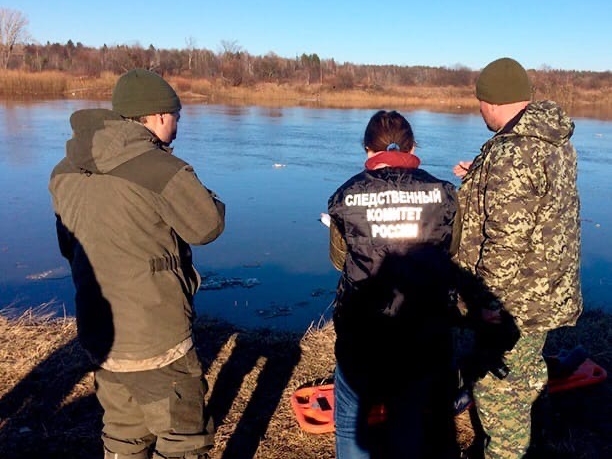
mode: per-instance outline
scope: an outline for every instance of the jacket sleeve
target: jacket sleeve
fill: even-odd
[[[452,258],[457,254],[461,239],[462,225],[462,214],[460,206],[457,206],[453,222],[451,242],[449,252]]]
[[[186,166],[177,173],[169,182],[162,192],[162,202],[161,209],[162,217],[177,233],[188,244],[201,245],[209,243],[216,239],[223,231],[225,227],[225,205],[215,193],[204,186],[199,180],[191,166]]]
[[[329,247],[330,259],[333,265],[337,270],[341,271],[343,270],[346,257],[347,247],[346,242],[339,230],[338,227],[333,218],[332,218],[330,222],[330,245]]]

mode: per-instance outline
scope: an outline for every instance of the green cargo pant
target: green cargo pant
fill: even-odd
[[[547,381],[547,368],[542,353],[547,333],[532,333],[521,336],[512,350],[506,353],[505,360],[510,372],[506,378],[501,380],[489,373],[482,379],[476,382],[473,391],[474,399],[481,423],[490,440],[485,452],[485,459],[519,459],[525,455],[531,439],[531,408]]]
[[[96,395],[104,411],[102,435],[106,456],[115,459],[143,459],[151,456],[163,458],[193,458],[204,457],[204,453],[212,448],[214,437],[214,427],[212,419],[205,412],[204,397],[209,388],[203,374],[201,364],[193,348],[185,356],[162,368],[144,371],[130,372],[112,372],[102,369],[95,372]]]

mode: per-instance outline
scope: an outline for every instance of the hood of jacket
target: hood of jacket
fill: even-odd
[[[73,113],[70,118],[73,135],[66,143],[66,157],[73,166],[85,172],[96,174],[105,174],[122,164],[154,148],[160,148],[172,153],[172,148],[165,147],[159,139],[141,123],[124,118],[112,110],[95,108],[79,110]]]
[[[502,135],[510,133],[522,136],[537,138],[556,146],[560,146],[568,143],[573,134],[575,126],[572,120],[556,102],[545,100],[530,103],[525,110],[503,128],[496,135]]]

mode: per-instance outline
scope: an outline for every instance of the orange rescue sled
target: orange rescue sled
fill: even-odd
[[[334,405],[333,384],[324,384],[299,388],[291,395],[291,404],[299,425],[306,432],[318,434],[323,433],[333,432],[335,428],[334,423],[333,409]]]
[[[579,345],[570,350],[562,349],[557,355],[551,356],[544,356],[548,369],[548,389],[550,393],[553,393],[586,386],[599,383],[605,380],[607,376],[606,370],[590,359],[587,350]]]
[[[317,434],[333,432],[335,430],[334,417],[334,396],[333,391],[334,387],[333,382],[327,379],[326,383],[318,385],[311,385],[297,389],[291,397],[291,404],[299,425],[304,431]],[[368,417],[368,424],[375,425],[384,422],[386,418],[386,412],[384,406],[380,405],[374,405],[371,410]]]
[[[566,377],[562,378],[551,378],[548,382],[548,389],[550,393],[558,392],[590,385],[602,382],[607,378],[607,373],[605,369],[594,362],[590,358],[586,358],[573,373]]]

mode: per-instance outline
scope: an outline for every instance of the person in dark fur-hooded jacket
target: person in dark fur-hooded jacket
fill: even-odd
[[[328,201],[330,232],[330,260],[341,273],[334,303],[333,321],[336,338],[335,345],[336,367],[334,377],[336,455],[337,459],[396,458],[458,458],[452,411],[453,382],[451,322],[449,293],[454,284],[451,257],[459,239],[453,228],[457,210],[457,199],[454,184],[436,177],[420,167],[420,159],[415,154],[416,144],[411,124],[399,112],[380,110],[372,116],[365,130],[363,142],[366,158],[364,170],[351,177],[332,194]],[[384,429],[371,419],[384,410]]]
[[[75,111],[70,118],[73,135],[67,142],[66,155],[52,171],[49,186],[57,221],[57,234],[61,253],[70,263],[74,283],[78,336],[81,343],[98,367],[95,372],[96,394],[104,410],[102,439],[106,458],[121,459],[204,457],[213,444],[214,427],[204,408],[204,395],[208,389],[192,337],[192,323],[195,315],[193,300],[202,280],[192,263],[190,244],[208,244],[220,236],[225,226],[225,207],[216,194],[203,185],[190,165],[172,154],[171,142],[176,138],[181,106],[178,94],[161,76],[144,69],[135,69],[121,75],[112,94],[112,109],[88,109]]]

